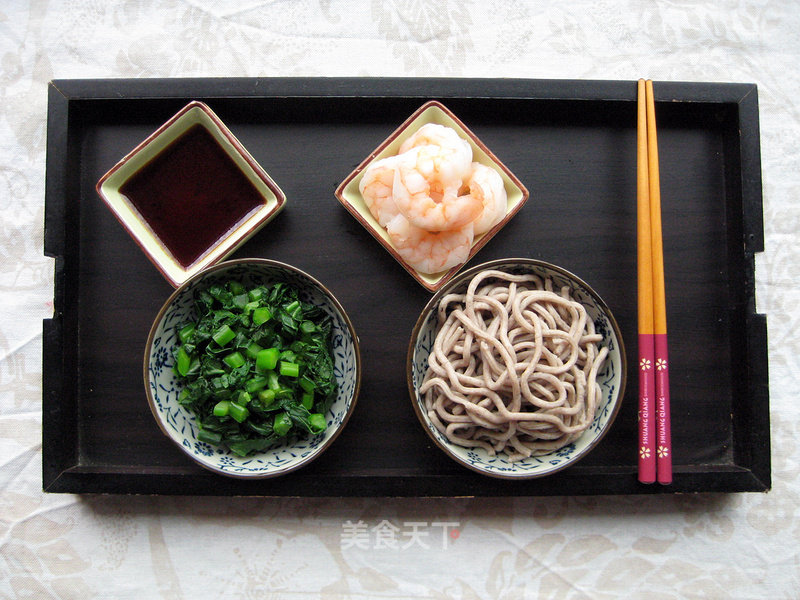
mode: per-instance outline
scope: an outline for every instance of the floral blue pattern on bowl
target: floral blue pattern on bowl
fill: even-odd
[[[464,271],[436,293],[421,314],[413,332],[409,350],[407,369],[408,383],[414,410],[426,431],[436,444],[458,463],[480,473],[501,478],[531,478],[545,476],[561,470],[583,457],[600,441],[612,424],[619,410],[626,380],[625,352],[620,330],[612,314],[600,297],[582,280],[560,267],[536,260],[515,258],[492,261]],[[482,448],[468,448],[456,445],[438,430],[428,417],[423,398],[417,392],[428,368],[428,357],[432,350],[437,330],[436,306],[445,294],[463,292],[469,282],[477,273],[487,269],[495,269],[513,273],[532,273],[553,279],[554,287],[570,286],[574,298],[585,306],[588,314],[594,321],[596,331],[602,334],[609,353],[605,363],[597,378],[603,395],[590,428],[576,441],[548,454],[511,461],[503,454],[492,456]]]
[[[221,263],[196,275],[175,291],[159,312],[149,335],[144,360],[144,380],[151,409],[161,430],[189,456],[203,467],[224,475],[236,477],[264,478],[288,473],[308,464],[328,447],[342,430],[355,406],[360,385],[361,367],[358,340],[352,325],[343,308],[325,287],[309,275],[286,264],[264,259],[245,259]],[[173,371],[175,350],[178,344],[178,328],[192,317],[195,292],[214,283],[219,283],[235,279],[247,286],[285,282],[299,290],[301,299],[320,307],[333,317],[332,345],[335,373],[338,384],[338,395],[326,415],[327,427],[322,434],[297,438],[289,443],[281,443],[263,452],[241,457],[221,446],[213,446],[198,440],[194,416],[177,402],[182,386]]]

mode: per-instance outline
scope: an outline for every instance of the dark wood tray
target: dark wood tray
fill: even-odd
[[[668,486],[638,484],[636,470],[637,385],[629,383],[621,412],[604,441],[576,466],[542,479],[515,482],[489,479],[462,468],[432,446],[414,414],[405,386],[404,361],[412,326],[430,294],[412,279],[333,197],[336,186],[391,131],[427,99],[438,99],[454,111],[527,186],[532,196],[522,211],[469,264],[513,255],[543,259],[570,269],[595,287],[615,313],[628,346],[629,373],[636,374],[636,228],[636,82],[425,79],[182,79],[174,80],[60,80],[49,86],[45,235],[45,253],[55,258],[55,317],[44,322],[43,380],[43,487],[47,492],[323,496],[502,496],[764,491],[771,486],[769,432],[766,319],[754,311],[754,253],[764,250],[757,92],[755,85],[656,82],[671,367],[674,483]],[[94,185],[101,175],[154,129],[192,99],[208,102],[288,195],[287,209],[236,253],[235,257],[267,257],[291,263],[321,279],[340,298],[360,335],[365,373],[357,409],[338,441],[311,466],[282,478],[248,482],[213,475],[192,463],[159,432],[146,403],[141,373],[144,344],[152,319],[172,288],[149,262],[96,195]]]

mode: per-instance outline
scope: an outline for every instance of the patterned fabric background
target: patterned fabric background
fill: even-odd
[[[320,598],[750,598],[796,598],[800,589],[800,461],[800,411],[794,395],[800,364],[798,306],[800,302],[800,178],[796,148],[800,135],[800,12],[791,0],[624,1],[378,0],[365,1],[309,0],[141,0],[5,0],[0,6],[0,494],[0,598]],[[41,322],[52,310],[53,266],[42,250],[46,123],[46,85],[53,78],[175,76],[442,76],[619,79],[756,82],[759,86],[766,242],[757,270],[758,307],[769,319],[773,489],[769,494],[478,500],[297,500],[43,495],[41,491]]]

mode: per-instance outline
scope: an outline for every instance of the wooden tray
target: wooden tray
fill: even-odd
[[[54,318],[44,321],[43,380],[43,487],[47,492],[320,496],[502,496],[764,491],[771,487],[770,470],[766,319],[754,311],[754,253],[764,250],[757,92],[755,85],[656,82],[671,367],[674,483],[668,486],[639,484],[636,473],[636,82],[425,79],[175,79],[169,80],[64,80],[51,82],[49,96],[44,253],[55,258]],[[576,273],[600,293],[617,316],[628,348],[629,373],[633,373],[619,417],[602,443],[577,465],[550,477],[527,481],[498,481],[465,470],[432,446],[413,412],[404,379],[404,361],[412,326],[430,294],[408,275],[332,195],[338,183],[406,117],[428,99],[438,99],[454,111],[529,188],[532,197],[520,213],[468,265],[513,255],[548,260]],[[281,478],[248,482],[216,476],[193,464],[159,432],[146,403],[141,373],[144,344],[153,317],[172,290],[94,193],[100,176],[153,130],[193,98],[208,103],[288,195],[287,209],[234,255],[279,259],[305,270],[330,287],[352,317],[363,347],[364,378],[357,410],[336,443],[308,468]]]

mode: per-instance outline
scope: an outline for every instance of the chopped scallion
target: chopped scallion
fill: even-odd
[[[314,413],[309,416],[309,424],[311,429],[313,433],[320,433],[326,429],[327,425],[324,415],[318,413]]]
[[[273,347],[259,351],[256,358],[256,369],[259,371],[268,371],[276,368],[280,352],[278,348]]]
[[[229,411],[230,401],[224,400],[219,402],[214,406],[213,411],[213,415],[217,417],[223,417],[228,416]]]
[[[295,378],[299,376],[300,366],[298,363],[291,362],[285,361],[280,361],[279,372],[281,376],[291,377]]]
[[[290,416],[285,412],[281,412],[275,415],[273,423],[273,431],[279,436],[285,436],[292,427],[292,422]]]
[[[229,413],[232,418],[239,423],[243,422],[248,418],[249,414],[249,410],[245,407],[240,406],[236,403],[230,403],[229,408]]]
[[[241,353],[236,351],[232,353],[225,356],[223,360],[228,366],[234,369],[240,367],[245,364],[245,359]]]
[[[196,330],[196,327],[194,323],[190,323],[183,327],[179,332],[179,338],[181,342],[185,344],[192,339]]]
[[[247,286],[235,281],[213,283],[195,294],[194,317],[180,324],[174,333],[176,339],[174,371],[182,386],[178,398],[178,403],[195,414],[198,440],[208,443],[224,445],[237,455],[244,456],[267,448],[279,438],[296,434],[316,434],[326,429],[324,415],[335,399],[337,387],[331,346],[333,319],[319,307],[301,300],[299,291],[287,283]]]
[[[263,376],[257,376],[245,382],[245,388],[248,393],[252,394],[266,387],[267,383],[267,378]]]
[[[227,324],[223,324],[222,326],[215,331],[212,335],[212,337],[216,343],[220,346],[225,346],[231,341],[235,338],[236,334]]]
[[[177,364],[176,364],[178,373],[182,376],[186,376],[189,372],[191,364],[191,358],[184,348],[184,346],[180,346],[178,350],[176,360]]]
[[[248,358],[252,359],[256,359],[259,351],[264,350],[258,343],[252,342],[247,346],[246,351]]]
[[[267,406],[273,402],[276,396],[275,391],[271,389],[265,389],[258,392],[258,397],[262,402],[264,406]]]
[[[252,315],[253,325],[259,326],[268,321],[272,317],[270,310],[266,307],[260,307],[254,309]]]

